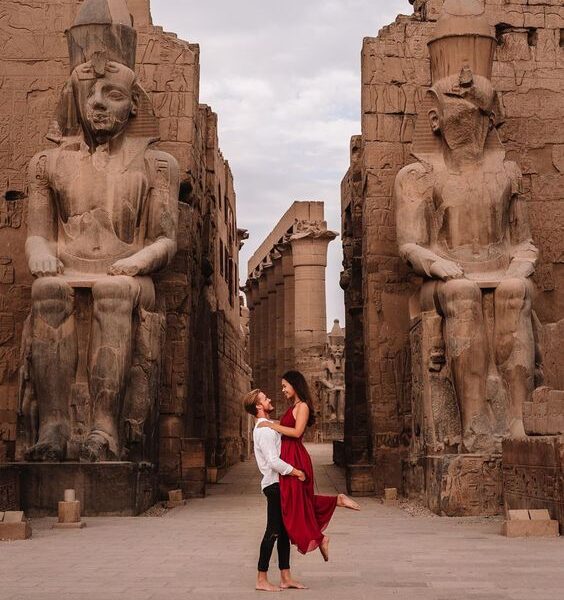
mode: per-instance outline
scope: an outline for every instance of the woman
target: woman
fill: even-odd
[[[329,538],[323,534],[337,506],[360,510],[359,505],[344,494],[336,496],[323,496],[314,494],[314,479],[311,459],[302,441],[305,429],[313,425],[315,421],[313,405],[308,385],[303,375],[297,371],[289,371],[282,376],[282,392],[291,405],[278,423],[262,422],[258,427],[269,427],[282,434],[281,459],[306,473],[306,479],[303,483],[294,477],[281,476],[279,481],[284,524],[291,540],[303,555],[319,547],[325,561],[328,561],[328,550]]]

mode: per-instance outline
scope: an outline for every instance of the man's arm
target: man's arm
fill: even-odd
[[[259,448],[268,465],[276,472],[282,475],[290,475],[295,476],[302,480],[305,480],[305,476],[303,472],[284,461],[279,457],[275,442],[276,432],[267,428],[258,430],[257,440]]]
[[[34,276],[52,276],[63,272],[63,265],[56,255],[56,232],[57,228],[56,213],[48,178],[48,151],[44,151],[35,155],[30,163],[28,173],[29,200],[28,223],[28,234],[25,246],[29,269]]]
[[[161,151],[149,150],[147,160],[150,164],[150,171],[154,180],[148,200],[147,217],[146,244],[144,248],[130,257],[116,261],[109,269],[109,275],[127,275],[132,276],[149,274],[159,270],[168,265],[176,253],[177,247],[179,177],[179,167],[176,159],[167,153]]]

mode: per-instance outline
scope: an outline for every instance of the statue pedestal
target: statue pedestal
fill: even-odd
[[[561,530],[564,530],[564,436],[530,436],[521,440],[504,440],[503,445],[503,479],[505,504],[508,509],[548,509],[551,518],[559,521]]]
[[[445,516],[487,516],[500,514],[503,509],[501,455],[449,454],[445,455],[430,456],[424,457],[425,484],[425,498],[428,507],[437,514]]]
[[[76,499],[81,502],[82,516],[136,516],[151,507],[157,499],[157,480],[155,467],[147,463],[116,462],[83,463],[73,462],[63,463],[19,463],[15,465],[19,472],[21,503],[21,508],[30,517],[56,516],[59,502],[65,489],[76,489]]]

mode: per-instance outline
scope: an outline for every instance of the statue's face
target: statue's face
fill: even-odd
[[[109,62],[102,77],[93,74],[93,70],[88,68],[88,64],[77,67],[77,80],[78,102],[83,124],[97,140],[101,138],[110,139],[120,133],[126,126],[130,117],[136,114],[137,108],[137,100],[134,94],[135,75],[130,69],[117,63]]]
[[[470,145],[480,148],[484,148],[491,122],[491,118],[471,102],[462,98],[443,97],[441,106],[431,110],[429,114],[431,127],[434,132],[441,134],[449,148],[454,149]]]

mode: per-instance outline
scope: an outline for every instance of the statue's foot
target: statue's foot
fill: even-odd
[[[509,426],[508,435],[509,439],[523,439],[527,437],[524,427],[523,420],[518,418],[512,420]]]
[[[49,440],[47,441],[41,441],[28,449],[24,454],[25,460],[32,462],[61,462],[65,460],[66,440]]]
[[[89,434],[87,439],[82,446],[80,450],[80,462],[93,462],[117,460],[116,456],[110,449],[111,443],[111,437],[107,434],[98,431],[94,431]]]

